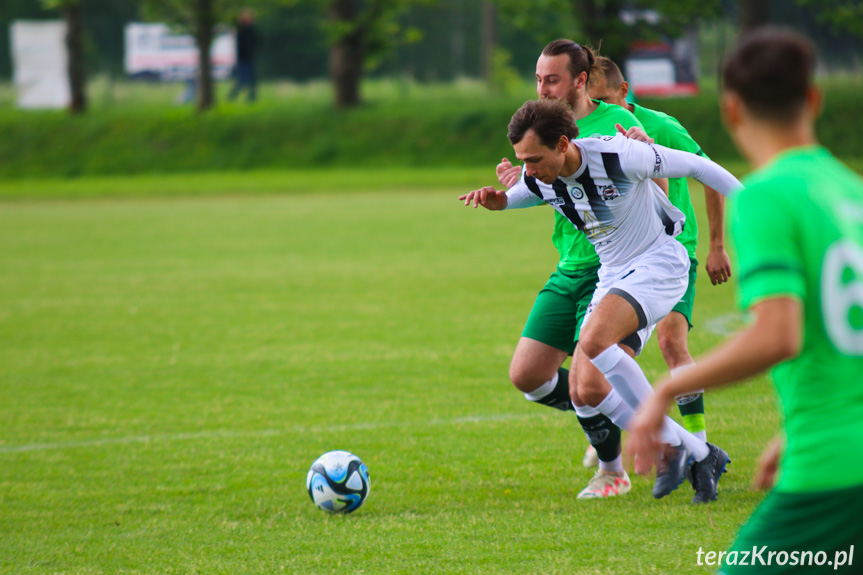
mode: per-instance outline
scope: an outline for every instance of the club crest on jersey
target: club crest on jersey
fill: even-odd
[[[618,197],[621,195],[618,189],[613,185],[601,185],[597,187],[597,190],[604,201],[608,201]]]
[[[585,192],[583,188],[579,185],[574,185],[569,187],[569,193],[571,197],[575,200],[582,200],[585,196]]]

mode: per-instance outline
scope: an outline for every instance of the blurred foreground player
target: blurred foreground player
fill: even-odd
[[[755,483],[763,489],[776,485],[740,531],[731,551],[724,555],[721,573],[832,573],[847,565],[847,572],[860,572],[861,550],[853,558],[853,545],[863,543],[863,397],[863,181],[818,144],[813,127],[822,99],[812,80],[816,57],[810,41],[792,32],[768,28],[744,37],[724,66],[723,116],[736,145],[757,169],[744,180],[746,187],[732,199],[729,212],[739,261],[739,304],[754,314],[754,323],[679,376],[661,383],[633,420],[629,449],[644,464],[654,452],[666,411],[676,395],[742,380],[770,368],[782,408],[783,430],[763,454]],[[771,552],[785,561],[766,561]]]

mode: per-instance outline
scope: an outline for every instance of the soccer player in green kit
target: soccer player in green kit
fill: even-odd
[[[796,33],[767,27],[744,37],[724,65],[723,117],[736,145],[755,167],[729,205],[732,235],[739,257],[739,303],[755,315],[752,325],[675,378],[663,381],[633,419],[628,451],[637,455],[640,471],[652,456],[663,415],[676,395],[739,381],[770,368],[781,407],[784,428],[763,454],[755,483],[764,489],[776,485],[741,529],[729,552],[723,552],[720,569],[722,574],[859,572],[860,548],[854,558],[854,545],[863,542],[863,412],[863,180],[817,143],[814,124],[822,99],[812,80],[816,59],[811,42]]]
[[[620,430],[607,416],[592,406],[607,398],[607,405],[622,401],[598,370],[591,370],[591,376],[579,382],[562,365],[575,348],[581,323],[594,292],[598,280],[599,258],[587,238],[556,212],[552,241],[560,255],[559,264],[537,297],[512,358],[509,378],[528,400],[566,411],[574,409],[590,443],[596,447],[600,468],[578,498],[601,498],[622,495],[630,491],[631,483],[623,467],[620,451]],[[590,49],[571,40],[561,39],[547,45],[538,59],[536,67],[537,93],[540,98],[566,100],[572,109],[582,137],[611,136],[617,133],[619,124],[624,130],[642,126],[628,110],[591,99],[588,92],[589,75],[595,70],[595,57]],[[504,186],[511,187],[519,178],[522,169],[505,159],[497,167],[498,177]],[[630,347],[623,347],[631,356],[635,353]]]
[[[696,255],[698,227],[685,178],[669,179],[669,200],[685,214],[687,223],[684,230],[677,238],[687,249],[691,261],[689,287],[685,295],[668,316],[659,323],[656,329],[660,349],[672,376],[694,363],[688,349],[688,332],[692,324],[692,314],[694,303],[697,262]],[[591,77],[589,92],[592,98],[623,107],[631,111],[654,140],[656,144],[706,157],[701,148],[677,120],[666,114],[627,102],[629,87],[617,65],[609,58],[599,57],[597,61],[598,72]],[[715,190],[705,186],[705,203],[710,234],[710,245],[705,268],[713,285],[723,284],[730,275],[730,261],[724,247],[724,197]],[[698,393],[685,395],[676,399],[686,429],[706,441],[706,429],[703,396],[699,389]]]

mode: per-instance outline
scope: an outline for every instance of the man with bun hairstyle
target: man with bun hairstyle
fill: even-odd
[[[513,355],[509,373],[512,383],[528,400],[564,411],[574,411],[591,444],[597,449],[599,470],[578,495],[580,499],[604,498],[627,494],[631,488],[631,482],[623,467],[620,445],[620,429],[606,416],[588,404],[591,399],[608,393],[611,389],[600,372],[592,372],[582,384],[588,392],[586,399],[579,396],[577,382],[572,381],[570,371],[561,366],[575,349],[582,320],[593,295],[598,280],[599,260],[591,243],[563,217],[556,212],[552,241],[559,254],[559,263],[537,296]],[[567,101],[580,130],[580,137],[613,136],[621,128],[628,130],[642,125],[628,110],[591,99],[588,93],[589,79],[595,71],[595,56],[590,48],[567,39],[560,39],[547,44],[536,63],[537,94],[540,99]],[[513,166],[505,157],[497,168],[498,179],[506,188],[514,185],[520,178],[522,166]]]

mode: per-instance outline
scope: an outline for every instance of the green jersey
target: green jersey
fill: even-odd
[[[633,113],[643,126],[646,132],[654,139],[656,144],[678,150],[692,153],[707,158],[699,146],[681,124],[673,117],[661,112],[648,109],[634,104]],[[691,202],[686,178],[669,178],[669,199],[673,205],[682,211],[687,219],[684,229],[677,238],[686,248],[690,257],[695,259],[697,242],[697,224],[693,207]]]
[[[572,223],[555,211],[555,223],[552,240],[560,255],[559,269],[570,272],[599,265],[599,260],[594,248],[585,234],[574,227]],[[598,106],[590,115],[577,121],[579,129],[579,138],[608,136],[612,136],[617,133],[615,125],[619,123],[625,128],[641,125],[634,115],[627,110],[618,106],[595,100]]]
[[[863,180],[820,146],[789,149],[743,180],[745,188],[732,198],[731,223],[739,260],[740,304],[745,310],[762,300],[778,297],[791,297],[800,301],[804,315],[801,353],[796,358],[777,365],[771,373],[780,400],[787,443],[777,490],[785,492],[807,492],[863,485],[863,361]]]

